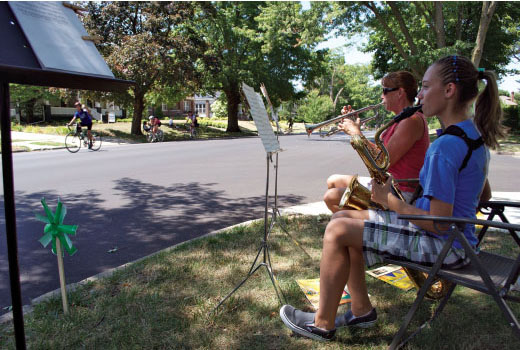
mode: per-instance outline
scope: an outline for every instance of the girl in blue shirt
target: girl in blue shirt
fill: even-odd
[[[502,133],[500,121],[502,115],[495,75],[490,71],[478,70],[469,59],[461,56],[448,56],[433,63],[425,72],[418,97],[423,105],[423,114],[427,117],[437,116],[444,128],[455,125],[462,129],[471,140],[481,137],[485,143],[472,152],[465,167],[461,168],[469,147],[459,136],[443,135],[433,143],[427,152],[423,168],[420,173],[420,183],[424,190],[422,197],[413,206],[401,201],[390,192],[391,179],[381,186],[373,181],[371,199],[389,209],[389,211],[347,211],[336,213],[328,225],[324,236],[322,257],[320,267],[320,301],[317,313],[303,312],[285,304],[280,311],[281,318],[287,327],[300,334],[316,340],[329,340],[334,337],[336,326],[370,327],[376,322],[377,314],[368,297],[365,281],[365,264],[369,266],[383,261],[383,257],[387,256],[430,266],[436,261],[446,238],[437,234],[432,221],[406,221],[397,219],[398,214],[468,217],[474,218],[480,194],[484,187],[488,170],[489,154],[487,147],[496,148]],[[445,268],[456,268],[466,264],[467,258],[459,243],[455,243],[444,261]],[[344,315],[336,317],[336,311],[346,282],[352,298],[351,309]],[[468,226],[464,233],[471,245],[476,243],[473,227]],[[481,79],[486,81],[486,88],[478,95],[478,83]],[[475,100],[475,113],[473,118],[470,110]]]

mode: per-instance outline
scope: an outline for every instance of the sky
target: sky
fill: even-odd
[[[346,64],[368,63],[372,60],[372,53],[363,53],[357,49],[356,45],[352,45],[348,48],[343,49],[346,61]],[[500,81],[497,82],[500,89],[509,91],[520,92],[520,78],[519,74],[514,76],[509,76],[505,77]],[[334,37],[330,33],[331,38],[317,46],[317,49],[329,48],[332,49],[341,47],[349,43],[345,37]],[[356,37],[350,41],[353,42],[363,43],[366,39],[362,37]],[[303,9],[309,9],[309,1],[302,1]],[[521,64],[513,62],[509,66],[509,68],[514,68],[517,64],[518,70]]]

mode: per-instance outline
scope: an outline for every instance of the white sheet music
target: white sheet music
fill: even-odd
[[[253,118],[264,147],[267,153],[272,153],[281,151],[280,146],[272,127],[265,107],[261,96],[253,90],[253,88],[242,82],[242,89],[250,107],[250,111]]]

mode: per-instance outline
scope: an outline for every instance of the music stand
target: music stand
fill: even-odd
[[[266,269],[271,280],[280,303],[283,304],[280,294],[286,299],[272,271],[268,241],[270,230],[273,225],[268,226],[269,187],[269,179],[270,169],[269,164],[272,159],[272,155],[282,151],[278,140],[275,136],[268,118],[267,112],[264,106],[261,96],[257,93],[249,86],[243,83],[242,86],[242,92],[245,97],[245,101],[249,106],[250,111],[255,123],[263,144],[266,151],[266,183],[265,200],[264,223],[264,236],[255,258],[246,277],[225,297],[218,304],[213,311],[217,310],[230,296],[234,293],[258,270],[264,266]],[[256,264],[262,252],[263,257],[261,262]]]
[[[293,235],[287,229],[283,221],[277,219],[281,216],[278,206],[278,168],[279,162],[278,151],[276,154],[276,158],[274,167],[275,171],[274,196],[274,205],[271,209],[272,213],[270,224],[268,231],[268,236],[271,231],[277,222],[278,223],[282,231],[291,239],[295,246],[296,246],[302,250],[304,254],[306,254],[309,259],[313,259],[312,258]],[[274,109],[264,84],[261,84],[260,88],[268,104],[272,114],[272,118],[275,122],[277,127],[277,131],[276,135],[277,143],[281,131],[277,115]]]

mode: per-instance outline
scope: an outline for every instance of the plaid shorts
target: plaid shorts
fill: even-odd
[[[363,243],[363,252],[366,265],[370,267],[378,263],[383,263],[385,258],[389,258],[395,260],[412,262],[431,267],[437,259],[446,241],[442,237],[421,229],[409,222],[405,220],[398,219],[398,214],[391,211],[369,210],[369,220],[364,222]],[[470,260],[466,256],[464,250],[451,247],[442,265],[443,268],[455,269],[460,268],[468,264]]]

